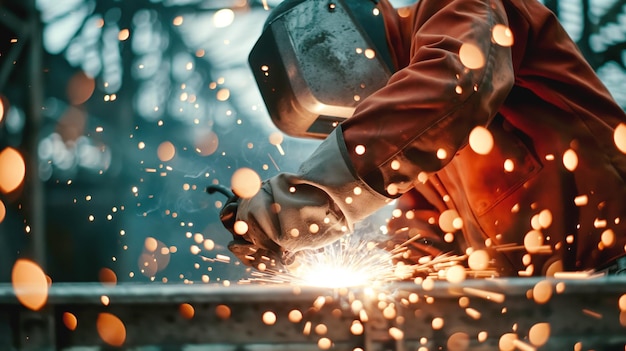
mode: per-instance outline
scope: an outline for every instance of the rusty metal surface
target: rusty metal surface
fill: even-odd
[[[604,277],[588,280],[547,280],[530,278],[503,280],[475,280],[456,285],[438,281],[430,291],[412,283],[395,283],[380,289],[335,289],[295,287],[284,285],[233,285],[229,287],[213,285],[130,285],[104,286],[100,284],[53,284],[49,292],[48,302],[43,311],[32,312],[19,305],[9,285],[0,286],[0,348],[24,350],[39,349],[78,350],[82,347],[108,347],[97,330],[96,322],[100,313],[110,313],[121,320],[125,328],[124,348],[154,346],[151,350],[192,350],[203,346],[215,350],[262,350],[267,349],[316,350],[325,347],[324,342],[330,341],[332,350],[440,350],[499,350],[505,334],[516,335],[518,339],[513,349],[562,350],[623,350],[626,343],[626,311],[620,310],[619,300],[626,294],[626,277]],[[545,344],[533,345],[529,336],[533,326],[549,324],[549,338]],[[549,286],[550,297],[546,302],[536,301],[532,294],[540,282]],[[79,324],[71,331],[62,321],[66,311],[75,316]],[[367,317],[362,333],[351,331],[352,322],[363,318],[364,312]],[[274,324],[263,322],[263,314],[272,311],[277,318]],[[299,310],[303,316],[300,321],[290,321],[289,312]],[[229,316],[218,313],[220,305],[227,306]],[[363,305],[363,312],[354,307],[354,300]],[[182,304],[192,311],[193,315],[181,311]],[[108,299],[108,304],[103,303],[103,295]],[[325,303],[320,303],[320,296],[325,297]]]

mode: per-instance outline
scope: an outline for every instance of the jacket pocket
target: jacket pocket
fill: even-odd
[[[452,162],[453,171],[457,173],[456,177],[450,177],[460,182],[454,188],[463,190],[467,201],[475,215],[479,217],[489,211],[519,188],[543,167],[536,156],[522,139],[519,132],[511,128],[503,128],[503,117],[497,116],[488,128],[494,139],[493,149],[486,155],[477,154],[468,145],[461,150]]]

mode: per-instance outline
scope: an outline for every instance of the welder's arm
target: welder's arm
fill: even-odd
[[[460,149],[467,144],[470,132],[477,126],[487,127],[502,105],[515,81],[510,47],[500,45],[491,38],[495,25],[508,26],[507,17],[501,1],[479,0],[421,0],[415,17],[413,30],[410,34],[410,56],[404,67],[393,75],[387,85],[361,101],[354,115],[342,124],[345,141],[352,161],[359,176],[380,193],[404,193],[413,187],[414,182],[440,170],[448,164]],[[401,42],[396,46],[409,47]]]
[[[241,236],[242,241],[230,248],[243,262],[259,260],[256,250],[278,253],[278,258],[301,250],[319,248],[336,240],[353,229],[353,224],[371,214],[385,205],[390,199],[379,194],[358,178],[349,160],[340,127],[326,138],[308,159],[303,162],[297,174],[282,173],[264,182],[259,192],[251,198],[239,200],[236,219],[248,223],[248,232]]]

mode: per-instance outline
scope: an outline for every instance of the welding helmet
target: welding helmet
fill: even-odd
[[[329,134],[338,124],[352,115],[359,101],[384,86],[390,77],[393,67],[382,16],[376,7],[378,1],[370,0],[285,0],[272,11],[266,20],[262,34],[249,54],[249,63],[263,99],[274,124],[285,133],[292,136],[322,138]]]

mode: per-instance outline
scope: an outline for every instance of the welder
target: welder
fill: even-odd
[[[263,182],[260,192],[249,198],[233,198],[220,214],[227,228],[239,220],[248,224],[247,232],[235,234],[229,248],[245,263],[253,266],[268,258],[283,264],[300,251],[322,247],[351,232],[355,224],[395,200],[400,213],[389,220],[389,249],[409,240],[400,261],[411,264],[423,257],[451,253],[467,255],[478,250],[488,253],[488,264],[499,276],[550,275],[564,271],[600,271],[614,273],[623,270],[626,240],[626,156],[619,146],[626,116],[553,14],[538,1],[510,0],[422,0],[408,7],[395,8],[386,0],[285,0],[270,13],[261,35],[248,60],[272,120],[286,135],[323,138],[321,143],[295,174],[281,173]],[[453,214],[455,225],[441,225],[442,213]],[[485,148],[472,146],[472,138],[489,145]]]

